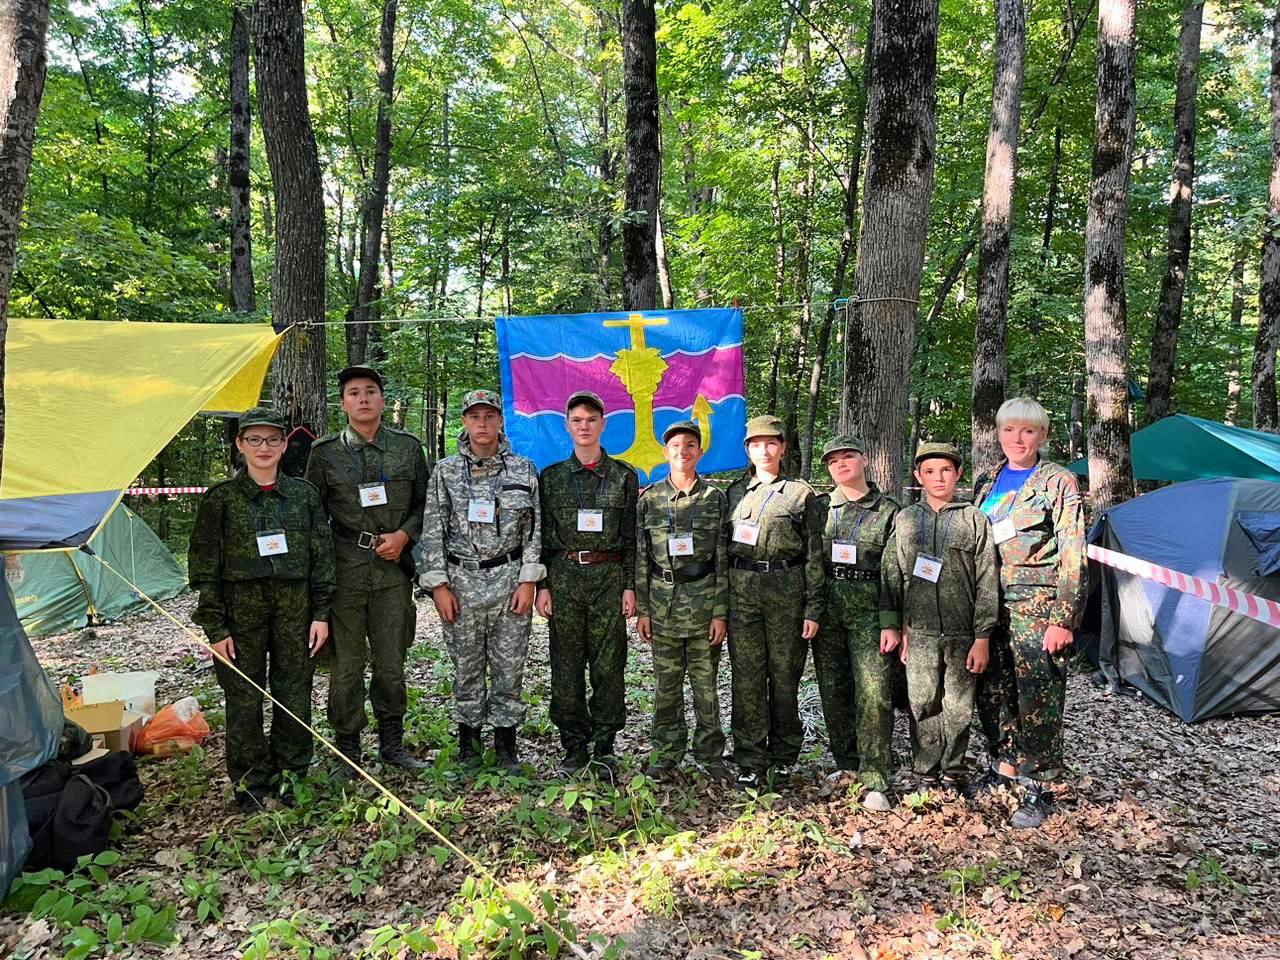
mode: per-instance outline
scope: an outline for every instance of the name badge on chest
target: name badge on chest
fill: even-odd
[[[856,543],[848,541],[833,541],[831,551],[831,559],[833,563],[852,565],[857,563],[857,548]]]
[[[746,520],[736,520],[733,526],[732,541],[754,546],[758,543],[760,532],[760,527],[758,523]]]
[[[468,504],[468,520],[472,522],[490,524],[494,523],[496,519],[496,508],[495,501],[489,500],[470,500]]]
[[[285,530],[267,530],[259,533],[256,538],[259,556],[263,557],[286,554],[288,550],[287,540]]]
[[[940,558],[921,553],[917,555],[913,571],[913,575],[929,582],[937,583],[942,570],[943,562]]]
[[[577,513],[577,531],[582,532],[601,532],[603,528],[603,511],[598,509],[579,509]]]
[[[994,543],[998,545],[1014,538],[1017,534],[1017,530],[1011,517],[1006,517],[993,523],[991,531]]]
[[[693,537],[691,533],[686,535],[674,536],[668,537],[668,551],[670,556],[691,556],[693,553]]]
[[[360,505],[365,508],[384,505],[387,503],[385,484],[381,482],[360,484],[359,489]]]

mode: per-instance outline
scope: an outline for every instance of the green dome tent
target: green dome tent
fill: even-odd
[[[145,606],[145,602],[123,581],[77,548],[23,553],[23,580],[12,585],[18,617],[29,636],[47,635],[119,617],[126,612]],[[88,541],[90,547],[148,595],[158,600],[171,598],[186,588],[186,573],[151,528],[121,503],[110,513],[97,532]]]

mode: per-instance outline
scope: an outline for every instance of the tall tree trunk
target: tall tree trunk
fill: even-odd
[[[394,45],[398,0],[385,0],[382,16],[377,69],[379,93],[375,138],[375,152],[372,176],[362,212],[363,223],[357,296],[353,316],[354,324],[348,339],[348,363],[365,363],[370,324],[375,317],[371,306],[376,299],[384,215],[389,184],[391,147],[391,116],[395,79]]]
[[[868,149],[861,231],[856,268],[856,308],[852,313],[846,352],[844,389],[849,399],[846,405],[861,430],[874,478],[892,495],[900,490],[903,472],[903,438],[929,212],[935,169],[938,0],[874,0],[868,116]]]
[[[1253,392],[1253,422],[1255,429],[1277,431],[1276,353],[1280,340],[1280,3],[1276,3],[1271,51],[1270,95],[1271,129],[1271,172],[1269,190],[1268,216],[1264,233],[1259,296],[1259,322],[1254,351],[1252,380]]]
[[[1004,399],[1006,384],[1006,341],[1012,219],[1017,170],[1017,152],[1025,56],[1026,24],[1023,0],[997,0],[995,7],[995,56],[991,118],[987,146],[982,211],[981,241],[979,247],[979,282],[972,381],[972,448],[971,471],[975,475],[999,462],[1000,450],[996,427],[996,413]]]
[[[669,310],[674,308],[674,296],[670,274],[670,268],[667,254],[661,214],[660,209],[656,212],[655,233],[655,249],[657,268],[657,275],[663,309]]]
[[[16,258],[16,248],[24,196],[31,165],[36,120],[44,86],[47,66],[45,43],[49,12],[48,0],[12,0],[0,6],[0,457],[3,452],[5,429],[4,379],[9,297]]]
[[[1100,5],[1098,18],[1096,126],[1085,240],[1086,252],[1084,302],[1089,430],[1089,481],[1095,515],[1133,496],[1127,369],[1128,358],[1124,252],[1135,119],[1135,40],[1136,0],[1108,0]]]
[[[599,72],[597,76],[597,120],[599,129],[598,174],[606,198],[598,230],[597,285],[595,303],[596,309],[606,309],[612,305],[611,282],[611,264],[613,241],[613,218],[612,199],[616,175],[616,162],[610,138],[610,97],[606,56],[610,35],[610,20],[602,3],[597,3],[595,10],[597,21],[597,35]]]
[[[656,220],[660,192],[659,101],[657,84],[656,19],[655,0],[622,0],[622,34],[626,124],[625,206],[623,228],[623,307],[629,310],[653,309],[657,302]]]
[[[230,40],[230,142],[227,167],[230,187],[230,284],[232,308],[239,313],[256,310],[251,239],[250,154],[251,122],[249,84],[249,64],[251,36],[250,7],[237,1],[233,6]]]
[[[1147,389],[1146,423],[1151,424],[1173,412],[1172,391],[1178,335],[1191,248],[1191,225],[1195,167],[1196,107],[1201,29],[1205,0],[1192,0],[1182,13],[1174,118],[1173,175],[1171,184],[1166,265],[1162,281],[1150,351],[1150,362]]]
[[[1085,377],[1077,376],[1073,379],[1069,419],[1069,459],[1073,461],[1085,455],[1086,451],[1084,439],[1084,417],[1086,404],[1085,397]]]
[[[327,429],[325,366],[325,264],[325,214],[316,142],[308,110],[301,0],[257,0],[254,13],[254,56],[263,134],[276,199],[275,252],[271,292],[273,323],[277,330],[291,329],[277,353],[273,397],[277,409],[285,413],[293,424],[306,424],[316,433]]]
[[[1054,145],[1049,175],[1049,182],[1046,196],[1040,260],[1040,278],[1031,299],[1029,323],[1029,329],[1033,340],[1039,337],[1042,327],[1041,311],[1039,305],[1039,292],[1047,282],[1047,274],[1051,258],[1053,233],[1056,222],[1057,202],[1060,186],[1060,173],[1062,154],[1063,129],[1061,123],[1057,122],[1054,129]],[[1038,362],[1033,365],[1028,382],[1028,392],[1031,397],[1038,399],[1041,391],[1041,368]]]
[[[1242,250],[1234,260],[1232,270],[1232,296],[1230,316],[1230,340],[1226,406],[1223,421],[1229,425],[1235,425],[1238,415],[1241,390],[1241,354],[1240,337],[1244,308],[1244,259]]]

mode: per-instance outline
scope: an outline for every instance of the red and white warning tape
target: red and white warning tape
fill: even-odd
[[[1172,570],[1129,555],[1090,545],[1087,556],[1101,563],[1164,585],[1249,617],[1271,626],[1280,628],[1280,603],[1213,582]]]
[[[130,488],[125,491],[125,495],[132,496],[140,496],[186,494],[200,494],[205,492],[208,488],[204,486],[183,486],[179,487],[148,487]]]

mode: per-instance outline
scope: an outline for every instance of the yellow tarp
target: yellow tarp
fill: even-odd
[[[10,319],[8,332],[5,381],[6,423],[3,464],[0,470],[0,500],[119,490],[127,487],[184,425],[199,411],[243,411],[258,403],[262,383],[280,337],[266,324],[188,324]]]

